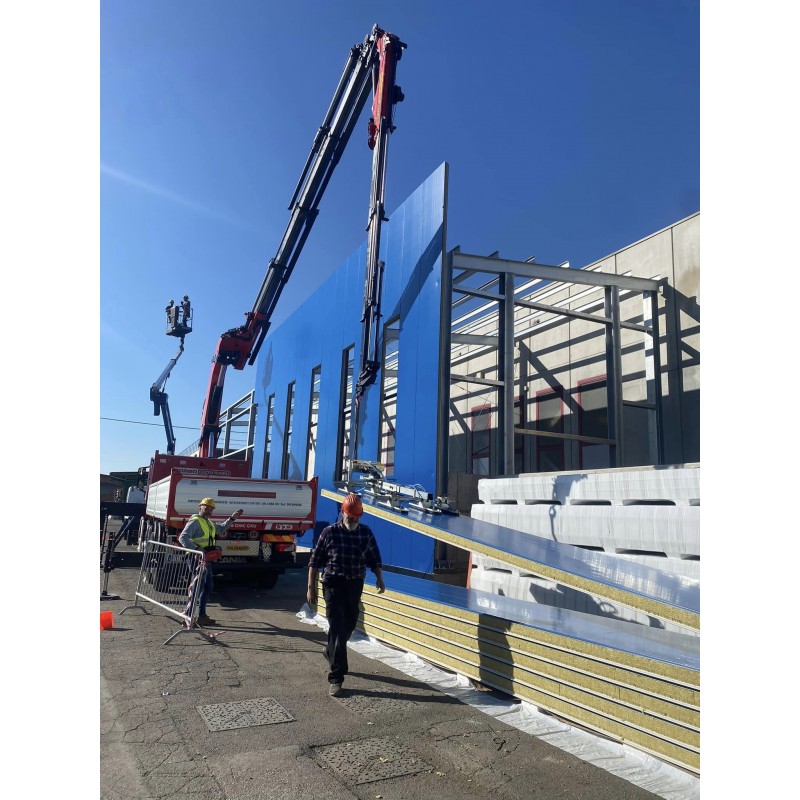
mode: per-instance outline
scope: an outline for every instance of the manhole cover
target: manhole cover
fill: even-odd
[[[196,707],[211,731],[227,730],[293,721],[294,717],[272,698],[262,698],[249,700],[200,706]]]
[[[337,773],[346,780],[355,784],[362,784],[433,769],[408,748],[391,738],[385,737],[314,748],[320,757]]]
[[[395,716],[400,715],[406,716],[411,713],[417,708],[417,704],[411,701],[385,697],[366,696],[354,694],[333,698],[351,712],[358,714],[390,713]]]

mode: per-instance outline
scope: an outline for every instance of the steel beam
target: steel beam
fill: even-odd
[[[520,427],[515,427],[514,432],[530,436],[556,439],[567,441],[575,441],[587,444],[614,445],[615,440],[598,437],[593,437],[576,434],[569,434],[541,431]]]
[[[483,378],[473,375],[469,375],[450,373],[450,383],[460,382],[475,383],[496,388],[502,389],[504,385],[503,381]]]
[[[457,287],[453,287],[452,291],[458,293],[473,297],[484,299],[494,302],[499,302],[502,298],[502,294],[495,294],[477,289],[470,289]]]
[[[499,347],[499,337],[490,335],[469,334],[457,333],[451,333],[451,343],[460,344],[472,344],[484,346]]]
[[[502,259],[490,258],[453,251],[453,269],[466,269],[498,274],[508,272],[531,279],[538,279],[604,287],[615,286],[636,291],[658,291],[659,282],[655,280],[639,278],[546,265]]]
[[[555,306],[517,299],[516,305],[557,315],[580,319],[598,324],[611,325],[613,322],[610,318]],[[643,332],[650,332],[646,326],[633,323],[621,322],[620,327],[626,329]]]

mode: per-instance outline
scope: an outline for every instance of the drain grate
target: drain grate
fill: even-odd
[[[430,765],[421,760],[414,752],[390,737],[385,737],[359,741],[342,743],[315,748],[316,753],[338,774],[346,780],[355,784],[362,784],[420,772],[433,769]]]
[[[200,706],[196,707],[211,731],[227,730],[293,721],[295,718],[272,697],[249,700]]]
[[[348,710],[357,714],[367,714],[390,713],[394,716],[408,716],[418,708],[418,704],[413,701],[385,697],[367,696],[355,694],[333,698]]]

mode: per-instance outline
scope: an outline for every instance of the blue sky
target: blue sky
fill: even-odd
[[[180,451],[196,439],[212,356],[220,333],[245,321],[288,220],[287,204],[349,52],[377,23],[408,43],[397,73],[406,98],[397,110],[387,173],[387,207],[391,213],[443,160],[450,163],[448,248],[460,245],[464,251],[582,266],[700,209],[699,3],[694,0],[565,0],[561,2],[494,2],[460,2],[457,7],[432,2],[260,2],[104,0],[100,4],[100,472],[136,469],[167,445],[160,419],[153,416],[148,389],[177,349],[177,340],[164,335],[163,310],[168,300],[189,293],[195,309],[195,327],[166,387]],[[364,240],[371,168],[365,113],[320,205],[320,214],[273,320],[275,326]],[[228,372],[223,406],[233,403],[252,388],[256,368]]]
[[[63,530],[37,565],[31,594],[31,571],[8,571],[5,594],[26,599],[26,620],[53,620],[53,596],[69,598],[70,626],[28,627],[26,678],[40,696],[64,707],[63,682],[52,681],[52,651],[84,653],[96,665],[96,573],[97,455],[102,471],[137,468],[165,443],[161,427],[98,421],[100,415],[155,423],[147,391],[176,349],[160,328],[167,299],[188,292],[196,303],[198,324],[168,386],[175,424],[197,426],[217,335],[245,318],[286,224],[288,200],[350,48],[377,22],[409,43],[398,74],[407,98],[399,108],[386,198],[391,211],[443,160],[451,162],[449,247],[584,264],[699,209],[698,184],[703,181],[703,490],[705,507],[703,625],[713,636],[703,644],[703,788],[712,797],[781,796],[795,756],[792,736],[741,737],[738,698],[764,670],[764,653],[771,653],[769,680],[758,685],[759,721],[780,731],[767,708],[791,717],[795,662],[775,647],[786,640],[786,613],[769,614],[763,602],[730,603],[742,594],[742,576],[759,575],[775,608],[792,607],[797,562],[774,550],[792,535],[790,508],[774,490],[763,503],[762,466],[772,484],[797,473],[797,432],[783,395],[790,396],[795,327],[797,199],[797,10],[783,0],[682,2],[678,0],[510,2],[241,2],[110,0],[85,3],[6,3],[0,13],[4,124],[0,163],[5,204],[0,250],[4,278],[6,351],[2,398],[6,421],[5,494],[21,505],[27,532]],[[355,137],[334,177],[303,257],[277,314],[287,313],[312,286],[315,272],[332,269],[363,240],[369,189],[369,155]],[[23,692],[11,759],[57,793],[66,771],[96,792],[93,770],[74,771],[98,747],[95,726],[76,736],[75,724],[43,731]],[[97,695],[93,668],[77,657],[58,665],[79,698]],[[702,164],[698,172],[698,8],[702,13]],[[756,436],[741,428],[754,396],[771,402]],[[251,388],[255,368],[231,376],[225,400],[232,402]],[[26,744],[34,737],[48,747],[48,774]],[[178,429],[178,449],[192,441],[197,431]]]

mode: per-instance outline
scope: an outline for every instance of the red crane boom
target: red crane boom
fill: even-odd
[[[384,187],[389,135],[393,130],[394,104],[403,100],[402,92],[395,82],[396,66],[406,45],[396,36],[375,26],[363,42],[351,48],[340,80],[323,122],[318,130],[289,206],[291,217],[275,256],[269,262],[264,281],[251,311],[245,313],[245,324],[222,333],[215,352],[202,416],[199,455],[206,458],[215,457],[226,369],[229,365],[238,370],[253,364],[269,329],[273,312],[300,254],[318,213],[318,205],[364,107],[371,88],[374,94],[371,117],[368,124],[368,145],[373,151],[372,183],[369,215],[361,364],[356,390],[357,397],[374,381],[379,367],[378,334],[383,263],[379,261],[380,229],[384,220]]]

